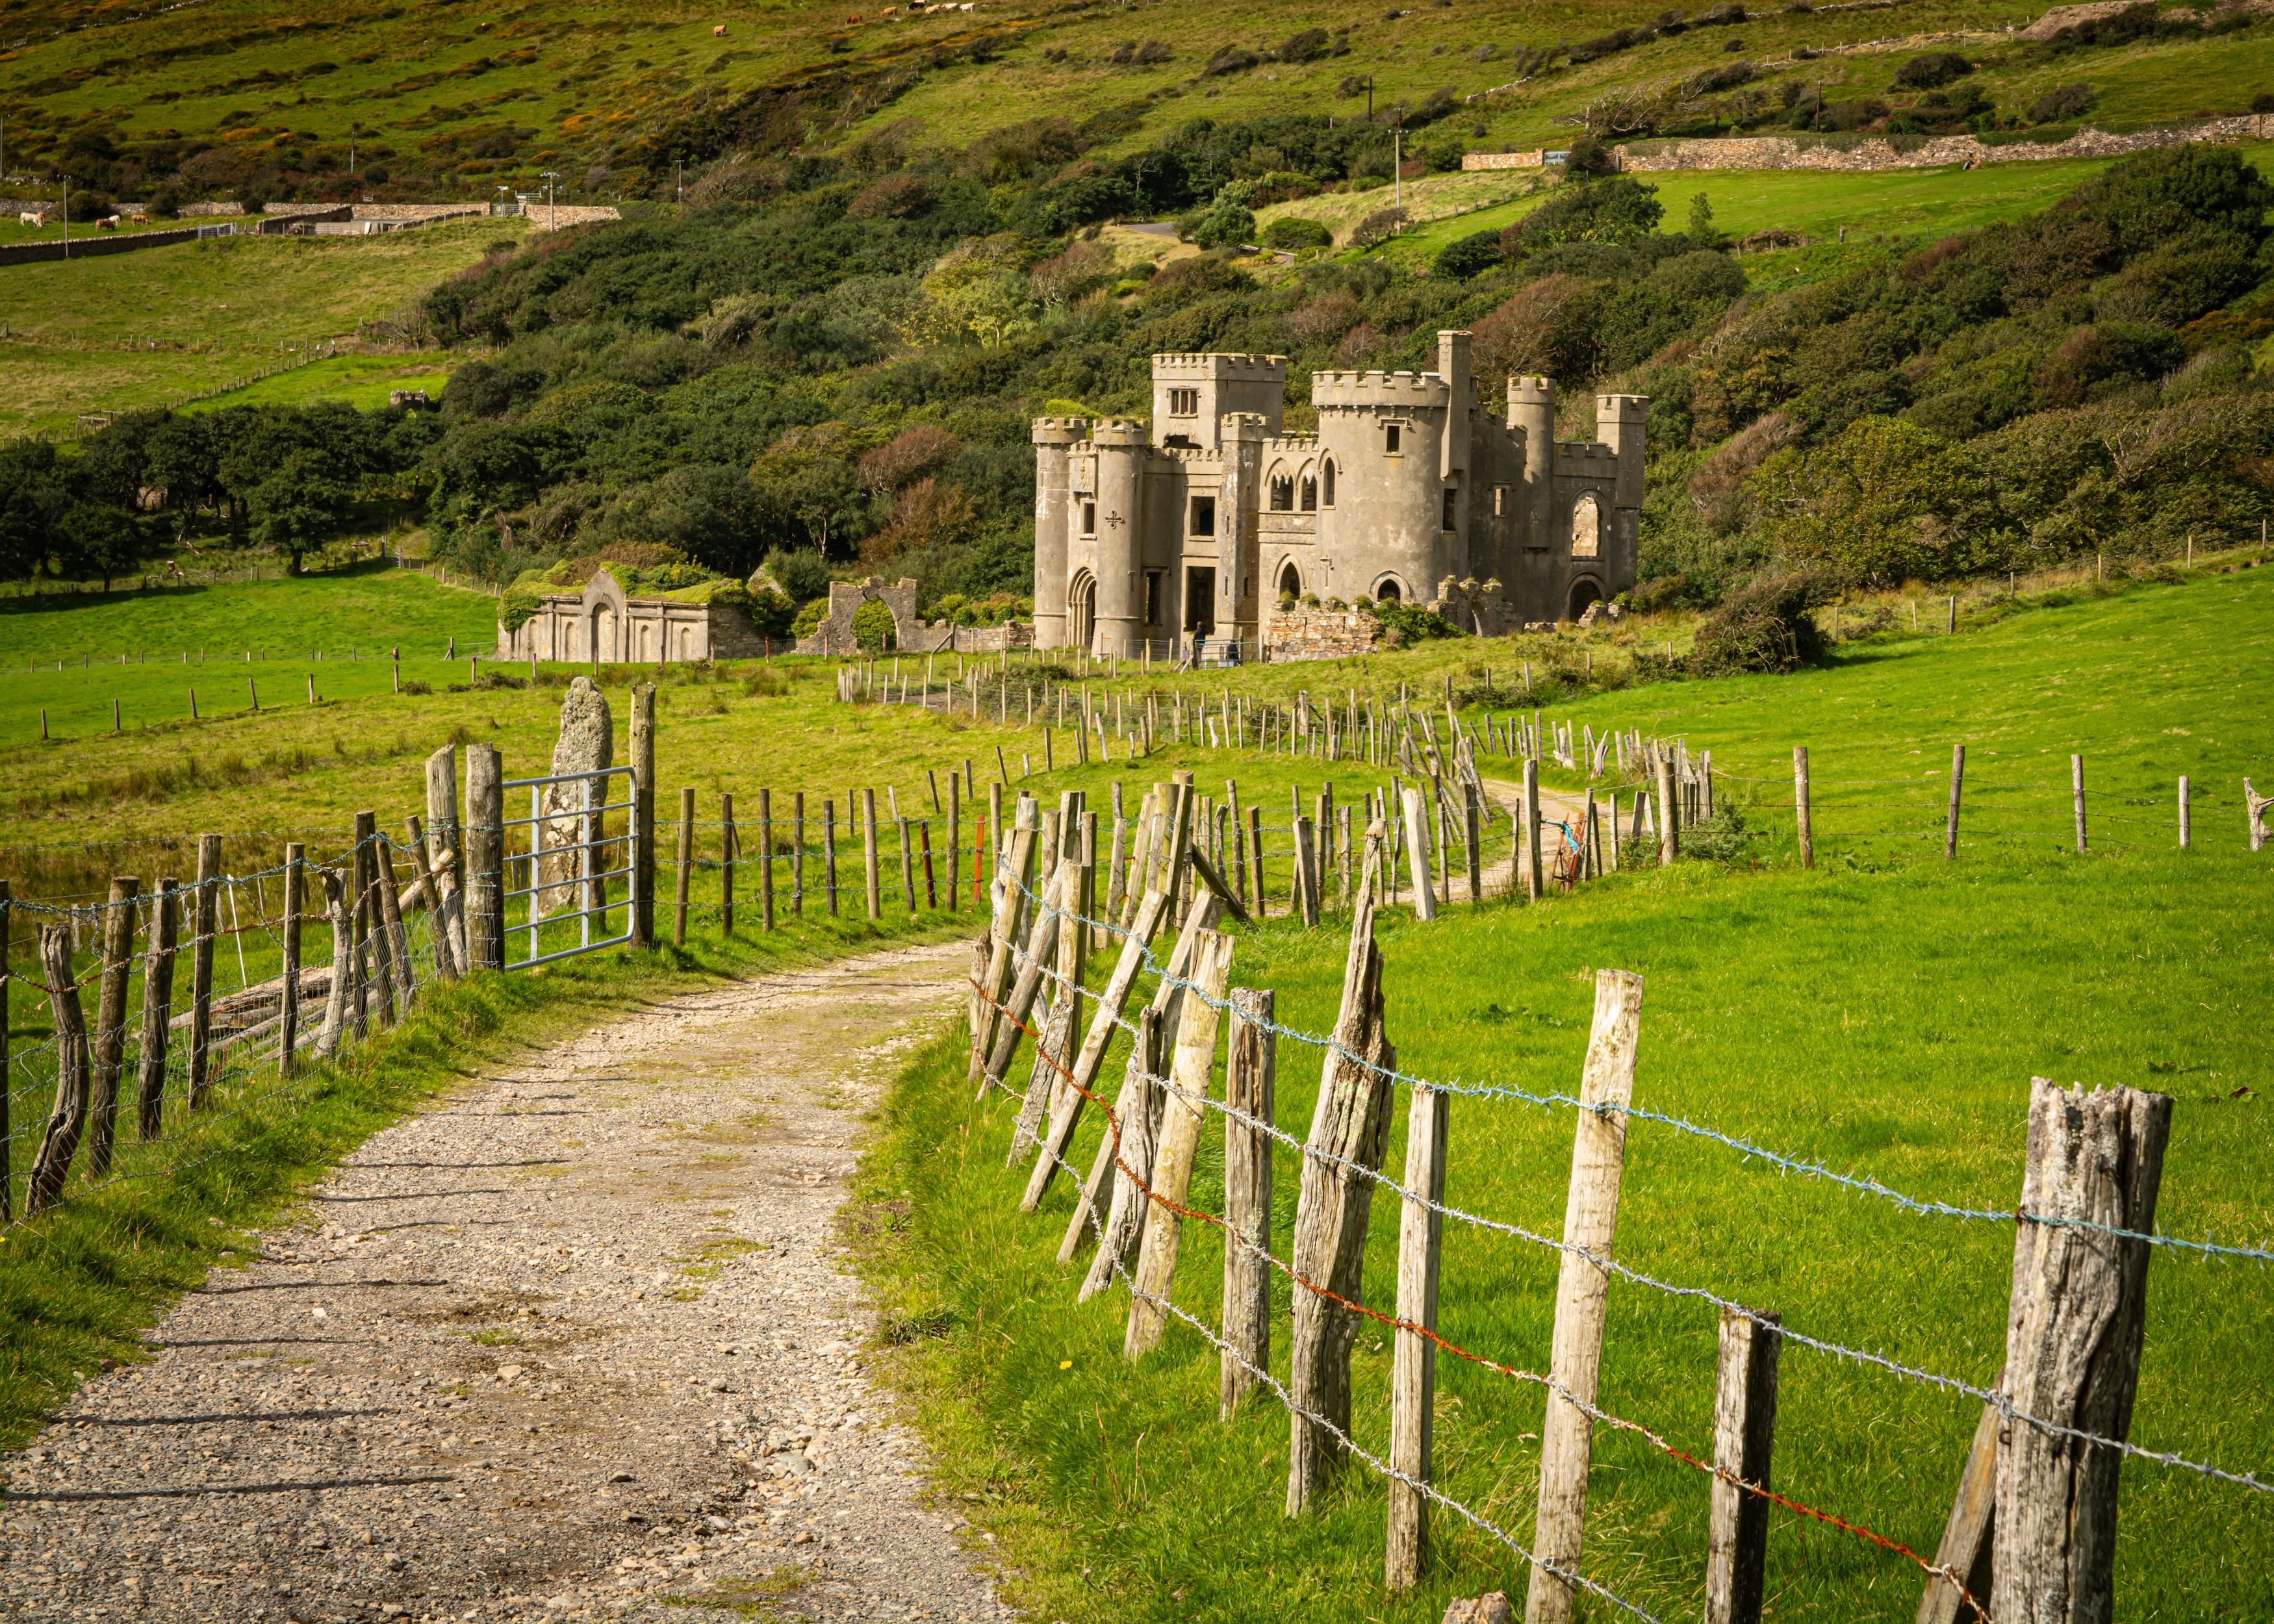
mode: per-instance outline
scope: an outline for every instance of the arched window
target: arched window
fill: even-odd
[[[1299,598],[1303,592],[1299,574],[1295,565],[1290,561],[1284,565],[1279,578],[1279,592],[1282,597]]]
[[[1404,594],[1401,583],[1395,576],[1385,576],[1376,584],[1373,595],[1377,601],[1387,602],[1402,602]]]
[[[1589,494],[1579,497],[1572,510],[1570,555],[1575,558],[1595,558],[1600,555],[1600,508],[1595,495]]]
[[[1336,497],[1336,467],[1329,459],[1322,464],[1322,481],[1321,505],[1329,510],[1334,507]]]
[[[1315,471],[1306,467],[1300,475],[1300,510],[1306,512],[1315,512],[1318,507],[1318,483]]]
[[[1069,594],[1069,643],[1071,646],[1087,649],[1092,645],[1095,636],[1096,583],[1094,577],[1084,571],[1075,578]]]
[[[1275,470],[1269,480],[1269,508],[1271,511],[1280,512],[1292,511],[1294,504],[1294,481],[1291,476]]]

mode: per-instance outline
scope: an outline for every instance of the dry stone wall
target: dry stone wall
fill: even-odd
[[[1845,141],[1778,136],[1681,140],[1642,148],[1622,144],[1615,148],[1621,169],[1632,172],[1748,169],[1882,170],[1920,168],[1970,167],[1983,163],[2116,156],[2199,141],[2248,140],[2274,139],[2274,114],[2227,117],[2182,128],[2113,134],[2086,127],[2059,143],[2016,142],[1992,146],[1970,134],[1930,139],[1914,147],[1901,147],[1892,139],[1871,137]]]

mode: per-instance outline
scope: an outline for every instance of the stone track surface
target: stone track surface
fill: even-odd
[[[962,995],[965,944],[907,949],[675,998],[517,1063],[375,1135],[240,1267],[219,1269],[153,1332],[150,1361],[93,1378],[26,1449],[9,1457],[0,1613],[13,1620],[297,1620],[579,1619],[982,1620],[1005,1617],[963,1520],[927,1504],[920,1451],[860,1372],[868,1314],[833,1238],[866,1109]]]

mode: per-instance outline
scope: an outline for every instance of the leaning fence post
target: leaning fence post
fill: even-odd
[[[631,688],[631,766],[635,807],[630,831],[631,903],[629,925],[632,945],[651,948],[654,943],[653,914],[655,769],[654,684],[640,682]]]
[[[1273,1124],[1276,1064],[1275,995],[1269,989],[1240,989],[1231,991],[1226,1061],[1224,1336],[1227,1345],[1221,1357],[1219,1418],[1229,1422],[1254,1380],[1254,1371],[1269,1369],[1271,1267],[1269,1262],[1273,1140],[1264,1129]]]
[[[1402,792],[1402,806],[1416,918],[1423,921],[1434,921],[1435,912],[1434,884],[1429,864],[1427,823],[1420,790],[1409,786]]]
[[[2082,755],[2073,753],[2071,760],[2074,827],[2076,848],[2078,854],[2085,854],[2088,849],[2087,832],[2087,808]]]
[[[1416,1084],[1410,1090],[1407,1147],[1397,1283],[1395,1349],[1393,1353],[1385,1584],[1391,1590],[1407,1590],[1419,1582],[1427,1554],[1427,1500],[1419,1486],[1431,1482],[1434,1380],[1439,1277],[1443,1219],[1442,1212],[1449,1131],[1449,1093]]]
[[[302,941],[302,914],[305,906],[305,845],[295,841],[285,846],[280,1004],[279,1067],[281,1075],[290,1079],[295,1072],[300,1014],[299,1003]],[[154,1137],[155,1117],[154,1110],[144,1138]],[[433,921],[439,933],[439,919]]]
[[[26,1217],[35,1216],[58,1200],[86,1124],[88,1105],[88,1042],[80,1001],[72,971],[72,932],[68,926],[42,926],[38,937],[41,965],[55,1026],[58,1074],[49,1118],[30,1171],[26,1204]]]
[[[1800,866],[1804,869],[1812,868],[1812,836],[1808,749],[1806,746],[1795,746],[1793,755],[1797,841]]]
[[[1612,1257],[1623,1167],[1626,1108],[1631,1101],[1644,979],[1630,972],[1605,968],[1597,974],[1593,1025],[1582,1081],[1563,1238],[1567,1249],[1561,1256],[1550,1369],[1551,1387],[1542,1428],[1540,1476],[1532,1568],[1526,1599],[1526,1624],[1547,1624],[1570,1617],[1586,1508],[1593,1406],[1596,1396],[1609,1276],[1602,1264]],[[1674,818],[1670,795],[1661,823],[1670,828]],[[1671,779],[1670,765],[1660,771],[1662,787]]]
[[[218,888],[222,860],[222,837],[216,833],[199,836],[197,886],[192,945],[191,1041],[188,1074],[188,1107],[193,1111],[202,1106],[210,1080],[211,1051],[211,1004],[215,943],[219,914]]]
[[[111,882],[102,939],[102,964],[97,1003],[97,1017],[93,1045],[88,1169],[90,1177],[102,1178],[109,1170],[119,1084],[124,1060],[127,985],[132,966],[132,941],[140,882],[133,876],[115,876]]]
[[[1947,805],[1945,854],[1946,859],[1954,859],[1957,841],[1961,809],[1965,748],[1962,743],[1954,746]]]
[[[1996,1459],[2005,1420],[1995,1402],[1984,1405],[1953,1504],[1916,1617],[1916,1624],[1961,1624],[1962,1620],[1978,1621],[1987,1603],[1992,1582]],[[2004,1387],[2002,1368],[1992,1390]]]
[[[391,1026],[395,1019],[394,977],[391,968],[393,944],[386,929],[378,889],[380,862],[375,812],[365,811],[354,815],[355,862],[358,883],[355,908],[359,959],[367,948],[376,970],[379,1016],[382,1025]]]
[[[2151,1233],[2172,1103],[2171,1097],[2129,1089],[2066,1089],[2034,1078],[2003,1389],[2008,1410],[1998,1451],[1991,1617],[2049,1624],[2079,1624],[2112,1615],[2112,1575],[2121,1451],[2029,1425],[2024,1417],[2057,1418],[2062,1425],[2122,1442],[2128,1434],[2142,1344],[2150,1243],[2107,1232]]]
[[[171,1016],[172,987],[178,914],[179,880],[167,876],[154,881],[147,952],[144,968],[143,1002],[138,1064],[137,1113],[139,1138],[146,1143],[158,1137],[162,1128],[163,1091]],[[5,974],[4,925],[5,889],[0,886],[0,976]],[[4,1026],[0,1025],[0,1074],[4,1074]],[[0,1142],[7,1133],[4,1115],[0,1115]],[[5,1217],[5,1201],[0,1199],[0,1217]],[[4,1183],[4,1170],[0,1169],[0,1183]]]
[[[1724,1307],[1720,1319],[1713,1485],[1709,1516],[1706,1624],[1758,1624],[1762,1612],[1770,1501],[1742,1485],[1769,1488],[1781,1337],[1775,1313],[1751,1315]]]
[[[684,946],[687,930],[693,851],[692,847],[696,792],[692,786],[681,789],[677,835],[675,902],[674,926],[674,946]]]
[[[501,758],[495,746],[480,742],[467,746],[464,837],[466,858],[466,933],[472,968],[500,969],[504,966],[503,849],[504,821]]]
[[[1134,1361],[1159,1345],[1163,1331],[1183,1229],[1179,1207],[1187,1200],[1211,1081],[1222,1004],[1233,954],[1233,937],[1208,930],[1197,936],[1187,977],[1192,986],[1182,1005],[1149,1177],[1141,1244],[1132,1283],[1132,1298],[1125,1337],[1125,1358]]]
[[[351,949],[352,932],[344,896],[344,877],[339,869],[323,864],[317,868],[325,891],[326,911],[331,929],[333,951],[324,1017],[316,1045],[319,1055],[328,1057],[338,1053],[346,1017],[352,967]]]

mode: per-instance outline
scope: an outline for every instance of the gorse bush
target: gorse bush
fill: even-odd
[[[1787,673],[1822,661],[1826,646],[1813,613],[1836,589],[1837,578],[1823,572],[1774,570],[1758,575],[1732,591],[1719,608],[1697,627],[1690,664],[1694,674],[1713,676],[1747,673]]]

